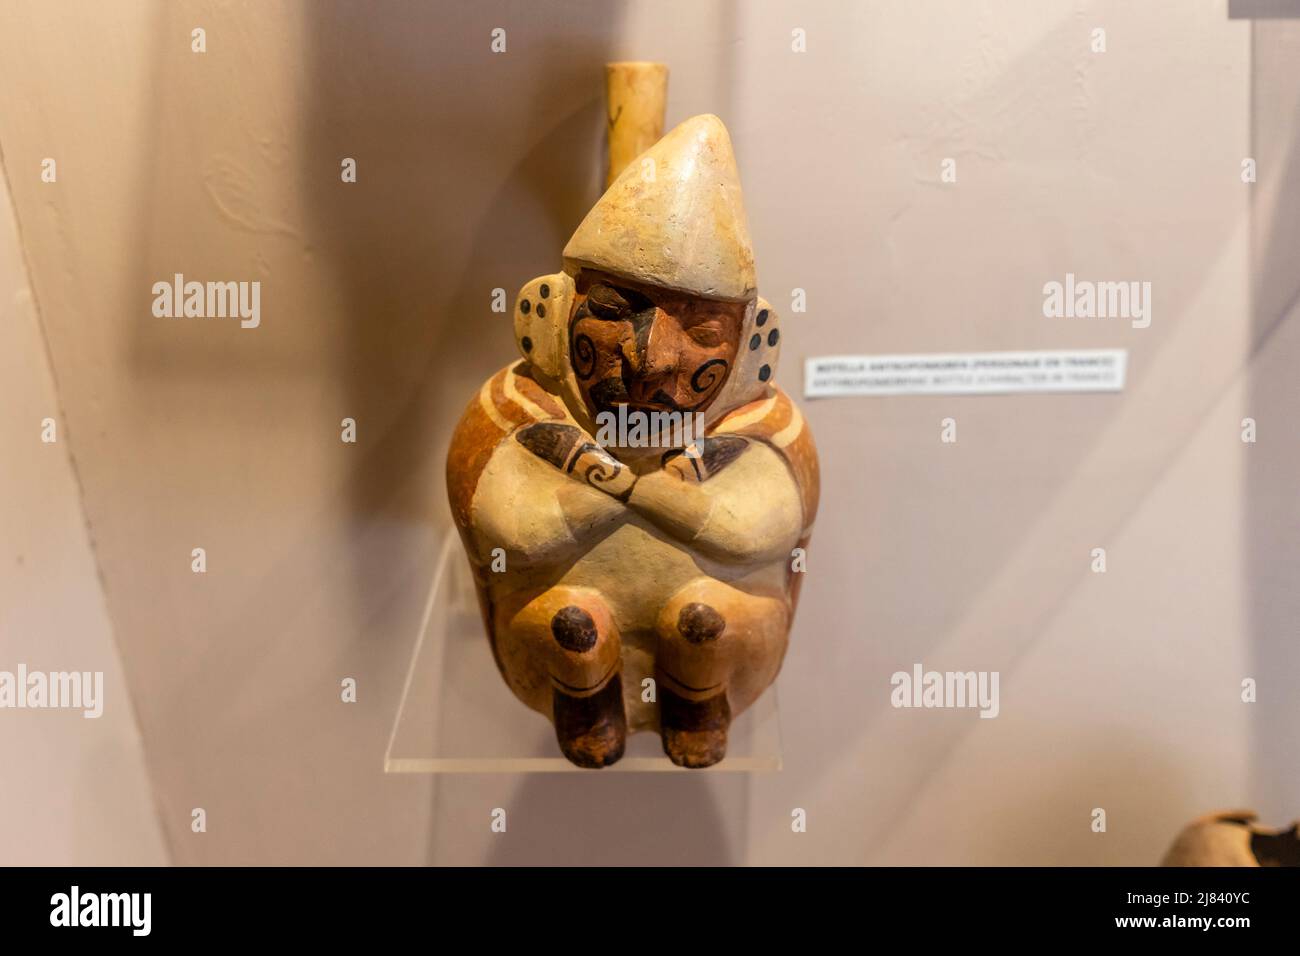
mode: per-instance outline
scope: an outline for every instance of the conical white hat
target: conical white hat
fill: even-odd
[[[756,295],[755,270],[739,178],[728,132],[719,117],[706,113],[683,122],[635,160],[618,177],[584,219],[565,248],[564,260],[571,273],[584,266],[623,275],[637,281],[717,299],[744,301]]]

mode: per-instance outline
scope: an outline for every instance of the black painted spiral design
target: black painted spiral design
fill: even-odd
[[[708,361],[701,365],[691,377],[691,389],[698,394],[710,391],[725,378],[729,365],[725,359],[717,358]]]
[[[589,484],[595,486],[611,480],[618,476],[622,469],[618,464],[605,462],[597,462],[588,466],[582,475]]]
[[[570,468],[585,456],[590,455],[596,459],[586,465],[582,472],[583,479],[588,483],[595,486],[611,480],[618,476],[622,470],[622,466],[603,449],[599,445],[588,442],[579,447]]]
[[[585,334],[576,334],[573,339],[571,349],[575,373],[579,378],[587,379],[594,373],[596,362],[596,348],[591,338]]]

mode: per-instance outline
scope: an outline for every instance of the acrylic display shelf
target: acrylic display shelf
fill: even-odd
[[[470,573],[455,536],[450,535],[441,550],[385,756],[384,769],[390,773],[488,773],[571,772],[606,773],[658,771],[697,773],[674,766],[663,753],[657,733],[640,732],[628,738],[626,755],[614,766],[600,771],[581,770],[561,756],[551,723],[516,700],[498,673],[483,628]],[[780,770],[782,754],[776,688],[772,687],[731,726],[727,757],[708,772],[752,772]]]

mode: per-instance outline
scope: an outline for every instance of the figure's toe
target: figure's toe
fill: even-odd
[[[589,696],[576,696],[557,689],[553,692],[553,717],[558,741],[563,753],[572,763],[585,768],[598,768],[608,766],[616,762],[623,756],[627,732],[626,717],[623,707],[621,677],[616,673],[601,690]]]
[[[703,768],[717,763],[725,757],[731,715],[725,693],[720,693],[701,701],[691,701],[666,688],[660,688],[661,736],[665,752],[675,765],[690,768]]]

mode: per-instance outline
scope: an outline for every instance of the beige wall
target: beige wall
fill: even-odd
[[[1300,783],[1277,767],[1297,743],[1295,721],[1278,702],[1300,670],[1283,645],[1297,546],[1284,530],[1298,469],[1286,372],[1300,351],[1277,266],[1296,252],[1282,182],[1297,134],[1276,22],[1272,100],[1252,100],[1251,25],[1227,19],[1223,3],[948,3],[693,4],[473,4],[8,3],[0,12],[0,139],[112,621],[166,837],[176,862],[1153,862],[1183,820],[1218,805],[1254,804],[1278,821],[1300,813]],[[1124,394],[827,400],[805,406],[823,456],[824,503],[791,654],[780,681],[787,768],[770,776],[385,777],[379,770],[433,562],[448,524],[440,474],[451,423],[482,377],[511,358],[509,322],[489,310],[491,293],[550,270],[600,181],[601,64],[624,57],[670,63],[669,121],[712,110],[728,121],[739,154],[763,293],[786,313],[783,385],[797,393],[804,356],[843,353],[1119,346],[1131,350]],[[1002,671],[1002,716],[891,710],[888,675],[919,661],[936,668]],[[1041,286],[1066,274],[1153,282],[1152,327],[1041,318]],[[151,317],[150,285],[173,275],[263,282],[262,327]],[[1252,188],[1237,173],[1264,130],[1273,156]],[[1241,678],[1268,672],[1255,710],[1238,699]],[[1244,414],[1264,420],[1256,447],[1237,440]],[[509,834],[489,834],[489,811],[511,808]],[[493,26],[508,29],[508,54],[487,52]],[[1091,548],[1108,548],[1109,573],[1088,572]],[[940,418],[958,419],[957,445],[938,442]],[[356,446],[337,440],[344,415],[360,423]],[[357,158],[359,182],[339,183],[339,160]],[[339,681],[358,678],[359,703],[340,703]],[[790,833],[790,808],[808,810],[809,833]],[[38,181],[44,156],[58,158],[59,183]],[[808,314],[788,315],[793,288],[807,290]],[[1106,807],[1110,832],[1091,833],[1089,812]],[[208,810],[209,832],[190,832],[191,808]],[[943,158],[958,160],[958,183],[939,183]],[[193,547],[207,548],[208,573],[190,573]],[[206,28],[208,53],[190,53],[192,27]],[[808,53],[790,53],[791,28],[807,30]],[[1107,29],[1108,52],[1088,51],[1095,26]]]
[[[0,502],[0,670],[102,672],[98,717],[86,718],[83,710],[0,710],[0,766],[5,767],[0,796],[0,865],[161,865],[169,859],[133,707],[103,595],[70,449],[72,442],[63,417],[28,277],[7,185],[0,176],[0,422],[3,473]]]

